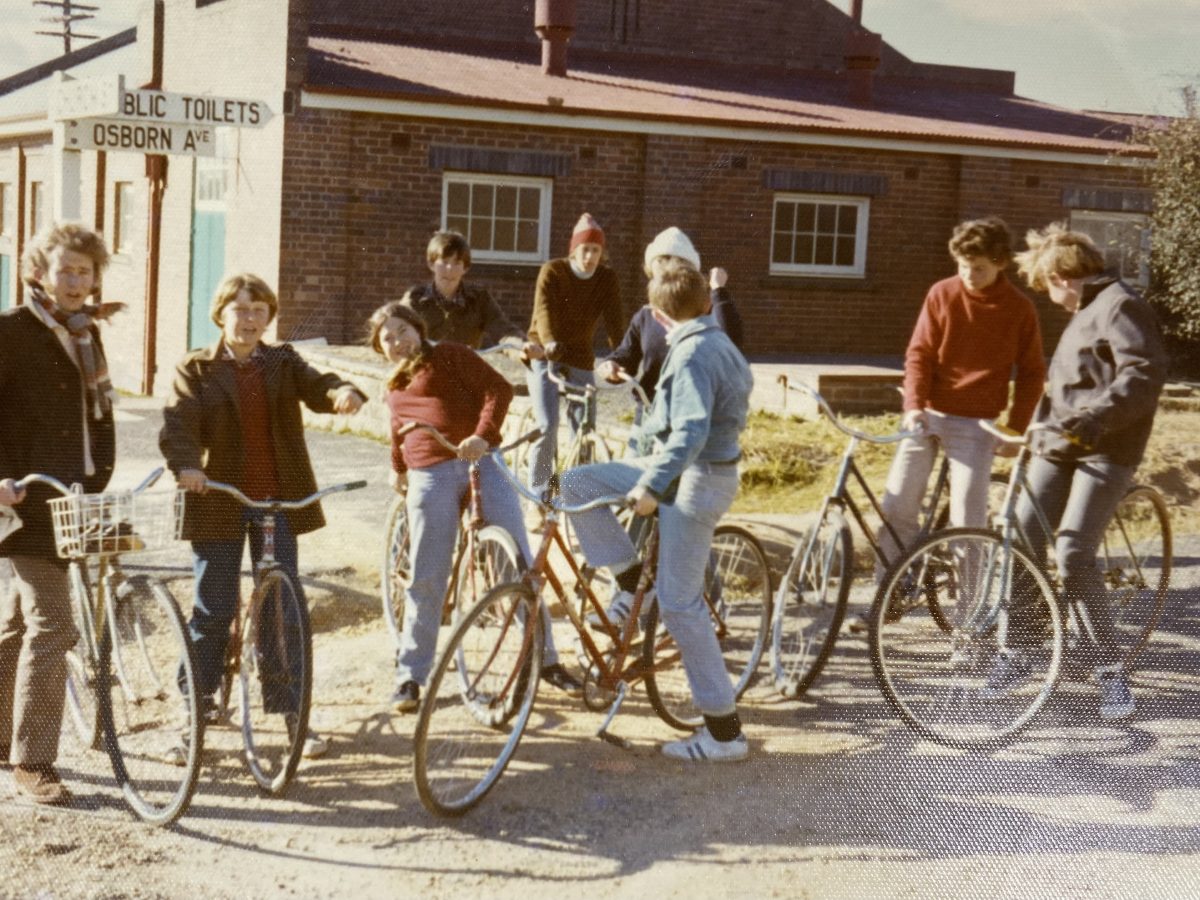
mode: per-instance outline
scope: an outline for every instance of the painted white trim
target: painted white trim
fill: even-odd
[[[514,251],[495,251],[477,246],[471,248],[472,263],[489,263],[523,265],[540,265],[549,259],[550,235],[550,221],[554,180],[549,177],[521,176],[486,173],[458,169],[443,171],[440,227],[443,232],[449,229],[448,222],[449,187],[452,182],[469,185],[480,184],[494,187],[505,185],[538,189],[539,195],[538,232],[538,249],[530,254]]]
[[[1085,165],[1141,167],[1150,160],[1131,158],[1114,161],[1109,154],[1040,150],[1012,147],[855,136],[849,134],[813,133],[788,129],[754,128],[674,122],[669,120],[613,117],[591,114],[574,115],[480,106],[433,103],[396,99],[317,93],[302,91],[300,104],[310,108],[497,124],[720,139],[769,143],[826,146],[914,153],[1012,159]]]

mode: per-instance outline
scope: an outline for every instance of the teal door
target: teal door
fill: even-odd
[[[220,335],[220,329],[210,320],[209,313],[212,298],[224,275],[225,222],[226,212],[195,208],[193,215],[192,238],[192,266],[189,305],[188,349],[195,349],[213,344]]]
[[[6,309],[11,305],[10,294],[11,258],[6,254],[0,254],[0,310]]]

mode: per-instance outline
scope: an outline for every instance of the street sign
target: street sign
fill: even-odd
[[[89,79],[62,80],[55,83],[50,102],[50,117],[59,120],[101,118],[116,118],[141,121],[214,127],[262,128],[271,118],[274,112],[261,100],[213,96],[199,93],[173,92],[145,89],[130,90],[125,88],[123,76],[115,75]]]
[[[151,154],[198,156],[216,156],[216,130],[211,126],[118,119],[88,118],[64,122],[64,148],[74,150],[130,151]]]
[[[49,102],[49,118],[58,120],[117,115],[121,107],[122,94],[124,90],[124,78],[120,75],[109,75],[74,79],[58,71],[58,79],[52,85]]]

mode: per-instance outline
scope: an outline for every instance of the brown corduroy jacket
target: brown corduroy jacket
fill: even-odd
[[[202,469],[209,479],[237,485],[241,480],[244,454],[237,387],[233,361],[222,358],[223,346],[221,342],[187,355],[177,366],[172,398],[164,410],[164,423],[158,443],[170,469],[177,475],[184,468]],[[289,344],[260,346],[264,356],[267,390],[280,499],[300,499],[318,490],[304,438],[300,403],[320,413],[333,413],[333,401],[339,390],[351,384],[332,373],[323,373],[310,366]],[[241,509],[236,500],[216,491],[203,494],[188,494],[185,508],[183,538],[190,540],[234,540],[240,536]],[[326,524],[318,503],[286,514],[294,534],[310,533]]]

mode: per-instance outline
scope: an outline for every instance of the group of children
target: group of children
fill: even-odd
[[[470,349],[502,341],[522,353],[539,429],[528,475],[532,489],[544,490],[553,471],[559,407],[552,366],[575,385],[636,375],[652,403],[637,412],[633,458],[564,472],[560,489],[568,504],[623,493],[639,516],[660,514],[657,604],[678,646],[704,726],[686,739],[663,745],[666,756],[693,761],[735,761],[749,754],[731,687],[703,599],[703,575],[714,528],[735,497],[752,378],[741,348],[742,328],[719,267],[702,276],[699,253],[679,228],[665,229],[644,250],[648,302],[625,329],[618,277],[605,262],[605,234],[586,212],[573,228],[567,256],[541,266],[528,331],[515,327],[485,289],[465,281],[471,250],[462,235],[439,231],[426,250],[432,281],[377,309],[369,320],[370,345],[394,367],[386,387],[393,434],[412,421],[436,426],[458,447],[453,454],[420,429],[393,439],[391,485],[406,496],[413,576],[407,590],[393,709],[414,711],[431,666],[470,463],[480,461],[485,515],[512,534],[526,562],[532,557],[518,498],[491,458],[514,388]],[[1144,452],[1167,367],[1157,324],[1148,304],[1120,281],[1104,275],[1104,258],[1086,236],[1054,226],[1027,234],[1028,250],[1014,256],[1029,285],[1072,314],[1046,374],[1037,311],[1004,274],[1014,258],[1007,226],[996,218],[961,223],[949,243],[959,273],[931,287],[906,352],[903,426],[917,434],[901,443],[889,474],[883,508],[901,543],[914,535],[920,502],[939,446],[951,461],[951,524],[984,525],[994,441],[977,423],[1007,411],[1007,426],[1020,433],[1033,420],[1052,427],[1038,432],[1030,482],[1056,534],[1044,535],[1028,500],[1018,513],[1040,556],[1053,539],[1065,589],[1082,599],[1094,630],[1102,716],[1120,719],[1134,709],[1126,677],[1116,665],[1111,620],[1095,558],[1101,536]],[[43,494],[15,487],[21,476],[37,470],[102,491],[113,467],[111,396],[96,321],[113,310],[87,304],[108,258],[101,238],[81,225],[55,226],[28,251],[23,273],[35,302],[0,314],[0,421],[29,423],[0,433],[0,503],[18,509],[26,527],[0,541],[0,559],[10,567],[0,599],[0,764],[14,761],[18,789],[41,803],[70,799],[54,769],[65,674],[63,655],[75,642],[65,570],[55,555]],[[301,497],[316,489],[299,415],[301,403],[319,412],[355,413],[367,399],[354,385],[309,366],[290,346],[261,340],[279,308],[274,291],[254,275],[236,275],[219,286],[210,311],[222,337],[179,363],[159,445],[180,486],[189,491],[183,536],[192,542],[196,587],[190,626],[201,707],[209,715],[237,602],[238,575],[247,538],[255,562],[262,552],[261,516],[204,489],[208,479],[231,482],[253,499]],[[639,574],[633,543],[612,510],[602,508],[576,517],[576,532],[590,564],[610,568],[618,584],[609,610],[620,619]],[[295,536],[324,525],[317,505],[278,519],[274,552],[299,585]],[[1011,689],[1029,672],[1020,645],[1035,633],[1016,622],[987,682],[996,693]],[[547,618],[545,681],[572,696],[583,691],[579,680],[558,660]],[[597,365],[592,340],[602,320],[612,353]],[[310,732],[304,753],[319,757],[328,743]]]

